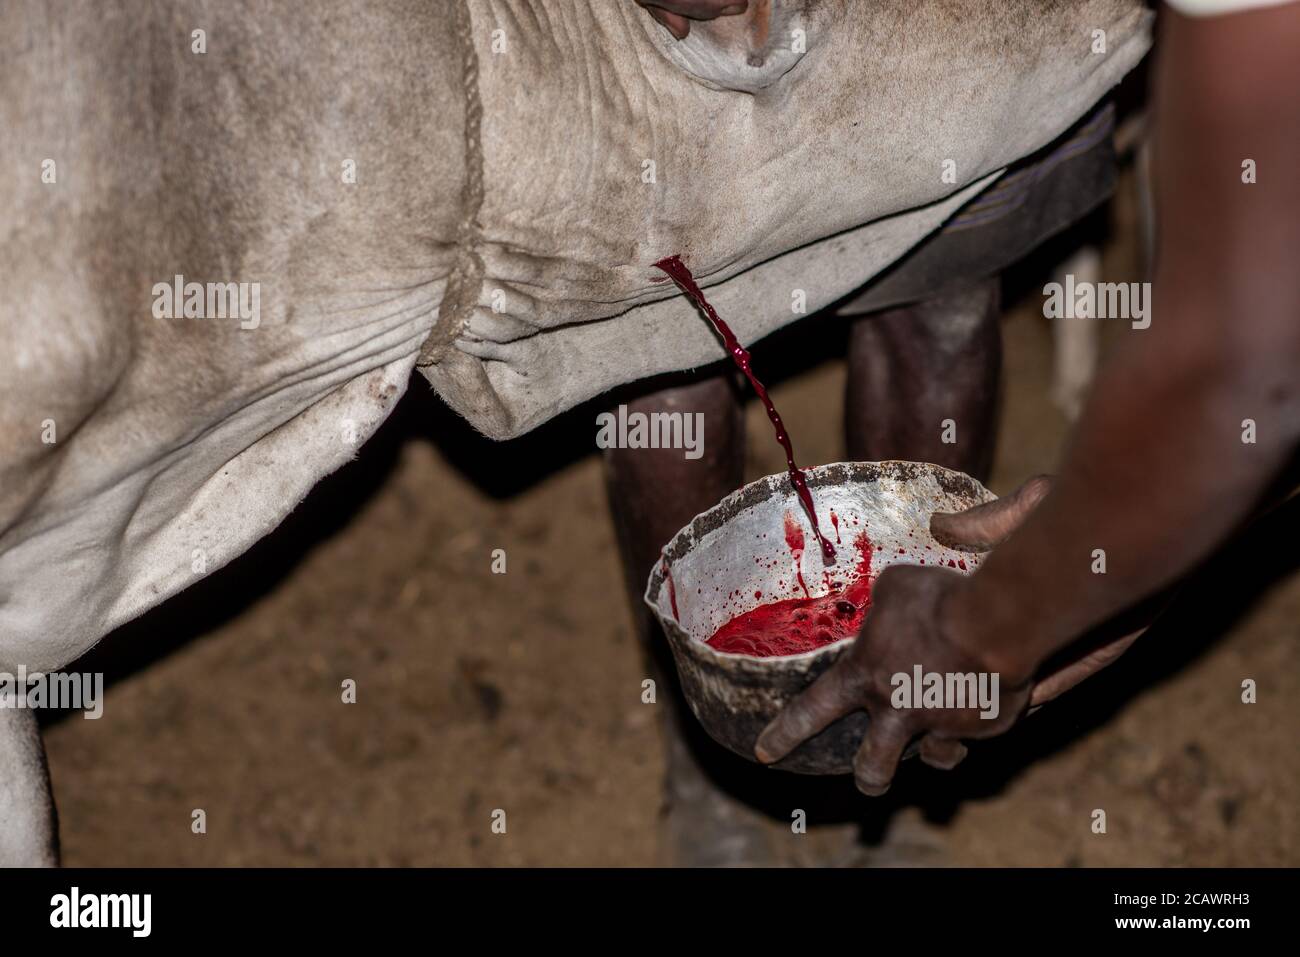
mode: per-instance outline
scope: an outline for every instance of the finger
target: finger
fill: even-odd
[[[1051,489],[1051,479],[1047,476],[1038,476],[1029,480],[1008,496],[956,513],[935,513],[931,516],[930,529],[935,539],[948,546],[966,550],[985,551],[990,550],[1011,535],[1030,515]]]
[[[1090,652],[1079,659],[1070,663],[1035,683],[1030,695],[1030,707],[1036,707],[1059,696],[1110,664],[1123,654],[1147,629],[1143,628]]]
[[[710,20],[718,17],[744,13],[748,6],[747,0],[660,0],[661,5],[673,13],[696,20]]]
[[[684,40],[689,33],[690,27],[690,21],[681,15],[660,7],[645,3],[639,4],[658,22],[669,30],[676,40]]]
[[[867,733],[859,747],[854,762],[855,783],[861,792],[869,796],[880,796],[888,791],[902,754],[911,736],[903,719],[895,711],[883,711],[879,717],[873,715]]]
[[[967,756],[968,749],[960,740],[938,737],[932,732],[922,738],[920,745],[920,758],[926,765],[943,770],[952,770]]]
[[[845,658],[832,667],[785,707],[760,735],[755,746],[755,755],[761,763],[768,764],[780,760],[806,740],[821,731],[837,719],[862,706],[861,683]]]

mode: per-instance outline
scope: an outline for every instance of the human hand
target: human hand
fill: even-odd
[[[747,10],[749,0],[636,0],[652,17],[662,24],[679,40],[689,35],[691,20],[710,20],[722,16],[742,14]]]
[[[921,760],[942,769],[954,768],[967,754],[962,739],[990,737],[1006,731],[1029,708],[1057,696],[1117,658],[1137,636],[1137,632],[1097,650],[1036,682],[1024,678],[1009,685],[998,679],[982,653],[962,642],[961,624],[948,621],[943,613],[950,594],[969,586],[972,579],[941,567],[893,566],[881,573],[874,586],[872,605],[859,638],[841,659],[784,709],[760,736],[755,749],[759,761],[772,764],[843,715],[865,709],[872,719],[854,761],[856,786],[870,796],[887,792],[905,747],[919,735]],[[1051,488],[1049,479],[1033,479],[1008,497],[960,513],[933,515],[930,526],[937,540],[977,552],[995,547],[1024,522]],[[918,665],[923,675],[973,676],[963,687],[972,692],[962,708],[947,700],[943,708],[903,707],[899,689],[911,680]],[[1036,662],[1023,662],[1017,674],[1032,675]]]

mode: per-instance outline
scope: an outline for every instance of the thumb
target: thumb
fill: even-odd
[[[679,41],[685,39],[690,30],[690,22],[684,15],[638,0],[639,4],[657,21],[669,30],[672,35]]]
[[[948,546],[965,550],[988,551],[1010,536],[1031,514],[1051,489],[1051,477],[1041,475],[1030,479],[1008,496],[956,513],[935,513],[931,516],[930,529],[935,539]]]

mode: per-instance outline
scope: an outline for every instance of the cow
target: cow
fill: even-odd
[[[117,2],[5,0],[0,15],[0,461],[0,671],[58,671],[110,631],[226,564],[275,527],[320,479],[354,457],[419,371],[449,405],[489,437],[507,440],[618,384],[713,361],[717,341],[651,264],[679,253],[748,343],[793,320],[791,289],[802,290],[809,312],[845,298],[995,182],[1008,164],[1054,140],[1146,53],[1151,16],[1138,0],[764,0],[743,18],[700,25],[680,42],[632,4],[570,0],[340,0],[302,5],[272,0]],[[52,810],[31,712],[0,710],[0,862],[53,862]]]

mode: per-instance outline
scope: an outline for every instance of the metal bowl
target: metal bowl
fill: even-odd
[[[762,658],[718,652],[705,643],[723,623],[763,603],[804,596],[783,528],[787,513],[792,513],[808,539],[798,569],[813,596],[829,592],[823,571],[844,580],[844,556],[833,566],[826,566],[787,474],[782,472],[747,484],[680,530],[662,551],[662,560],[651,573],[644,597],[668,637],[686,697],[695,716],[714,739],[739,755],[754,761],[753,747],[761,730],[792,699],[843,654],[854,639],[847,639],[795,656]],[[893,564],[937,564],[971,573],[979,566],[979,555],[947,548],[929,535],[931,513],[958,511],[996,498],[976,480],[962,473],[923,463],[891,461],[876,463],[835,463],[805,470],[823,533],[841,540],[838,552],[854,554],[851,539],[864,531],[872,544],[871,578]],[[774,766],[793,772],[824,775],[852,773],[853,756],[869,722],[865,712],[855,712],[832,724]]]

